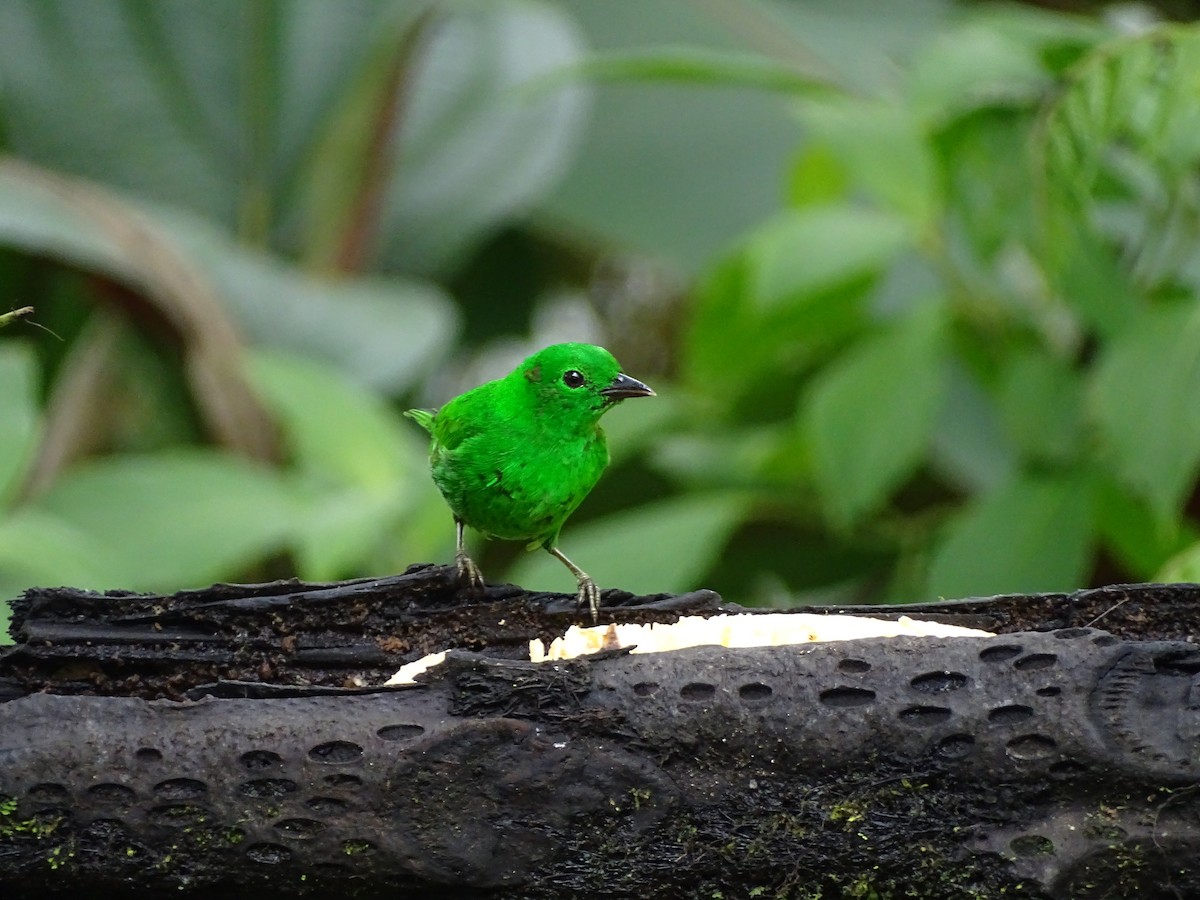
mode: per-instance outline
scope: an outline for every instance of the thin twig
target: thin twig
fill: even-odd
[[[1114,604],[1087,623],[1085,627],[1092,627],[1103,618],[1130,600],[1127,594],[1123,599]]]
[[[34,307],[30,306],[25,306],[0,315],[0,328],[19,320],[25,320],[27,324],[40,329],[50,334],[62,342],[63,338],[51,329],[28,318],[35,312]]]

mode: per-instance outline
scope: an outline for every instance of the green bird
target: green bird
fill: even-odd
[[[528,541],[528,550],[543,548],[561,561],[578,580],[578,605],[587,604],[596,622],[600,596],[595,582],[556,547],[562,525],[593,488],[610,461],[606,437],[598,422],[604,413],[625,398],[655,395],[647,385],[622,373],[614,356],[602,347],[580,343],[550,345],[529,357],[507,376],[464,392],[436,411],[416,409],[405,412],[431,434],[431,475],[450,507],[456,524],[456,564],[460,577],[473,589],[483,588],[482,573],[466,552],[463,533],[467,525],[492,538]]]

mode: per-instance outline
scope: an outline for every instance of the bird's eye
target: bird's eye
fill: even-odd
[[[570,388],[577,388],[583,385],[586,379],[582,373],[576,370],[567,370],[562,377],[563,383]]]

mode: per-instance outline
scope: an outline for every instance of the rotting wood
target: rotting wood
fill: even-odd
[[[761,649],[699,648],[652,655],[604,654],[564,664],[521,661],[528,639],[551,636],[574,620],[574,598],[493,585],[483,598],[461,598],[449,569],[418,566],[401,576],[328,585],[229,585],[167,597],[54,590],[31,591],[14,608],[15,646],[0,661],[0,823],[0,895],[11,898],[100,889],[131,896],[311,896],[466,897],[838,896],[1037,897],[1200,896],[1200,753],[1200,651],[1190,645],[1200,613],[1200,587],[1146,585],[853,611],[928,617],[1003,632],[995,639],[900,638]],[[604,615],[618,621],[662,621],[731,608],[710,592],[646,598],[608,591]],[[382,689],[378,685],[402,663],[446,646],[461,648],[414,689]]]

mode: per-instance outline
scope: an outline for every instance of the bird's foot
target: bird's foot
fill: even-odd
[[[463,586],[471,593],[483,593],[485,588],[485,582],[481,571],[475,562],[464,553],[456,554],[455,561],[458,574]]]
[[[576,604],[576,616],[578,617],[584,605],[589,608],[593,625],[598,622],[598,614],[600,603],[600,590],[593,580],[586,575],[578,579],[578,592]]]

